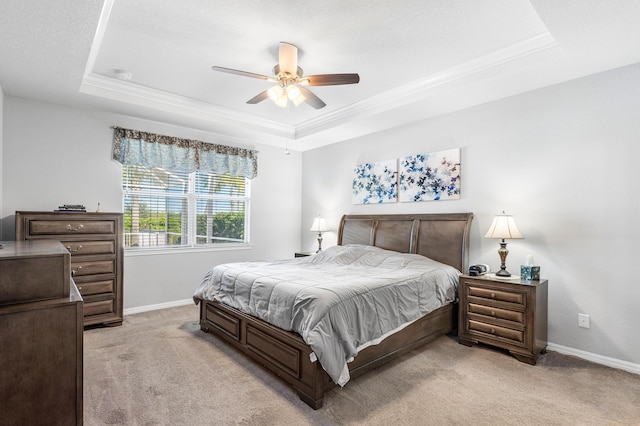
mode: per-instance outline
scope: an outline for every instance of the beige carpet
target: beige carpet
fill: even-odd
[[[201,332],[198,323],[198,309],[193,305],[127,316],[122,327],[86,330],[84,334],[84,422],[88,425],[419,425],[640,425],[640,376],[551,352],[541,356],[537,366],[529,366],[500,351],[481,346],[471,348],[458,344],[454,337],[445,336],[389,364],[350,382],[342,389],[335,389],[326,396],[323,409],[315,411],[304,404],[288,386],[212,336]]]

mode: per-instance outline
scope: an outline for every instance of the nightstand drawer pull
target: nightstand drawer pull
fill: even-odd
[[[84,225],[82,224],[80,224],[75,227],[74,227],[70,224],[68,224],[66,228],[70,231],[79,231],[83,229],[84,227]]]
[[[490,314],[493,318],[494,317],[496,316],[496,312],[492,310]]]
[[[497,298],[496,297],[495,293],[491,293],[491,298],[493,299]]]
[[[79,245],[74,248],[71,248],[73,247],[69,245],[65,247],[67,248],[67,250],[72,253],[77,252],[81,250],[83,246],[81,245]]]

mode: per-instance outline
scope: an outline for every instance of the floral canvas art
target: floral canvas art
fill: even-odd
[[[352,186],[353,204],[367,204],[397,202],[397,160],[390,160],[372,163],[367,163],[359,165],[354,169],[355,175]]]
[[[455,199],[460,199],[460,148],[422,154],[408,156],[400,160],[399,196],[400,202],[410,202]]]

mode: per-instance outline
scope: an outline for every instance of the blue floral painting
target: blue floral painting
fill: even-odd
[[[354,169],[355,175],[352,185],[353,204],[362,204],[387,203],[397,201],[397,159],[371,163],[367,163],[359,165]]]
[[[460,148],[424,154],[413,155],[400,159],[399,198],[401,202],[409,202],[460,199]]]

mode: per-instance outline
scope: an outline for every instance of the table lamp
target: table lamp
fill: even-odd
[[[320,216],[319,216],[315,218],[311,228],[310,227],[310,231],[318,232],[318,250],[315,252],[318,253],[322,251],[321,245],[322,241],[322,232],[328,231],[329,229],[327,226],[324,218]]]
[[[485,235],[485,238],[494,238],[501,239],[500,248],[498,251],[501,261],[500,269],[495,275],[499,277],[510,277],[511,275],[506,269],[506,259],[508,254],[506,239],[520,239],[524,238],[517,228],[512,215],[506,215],[503,210],[502,214],[496,215],[488,231]]]

